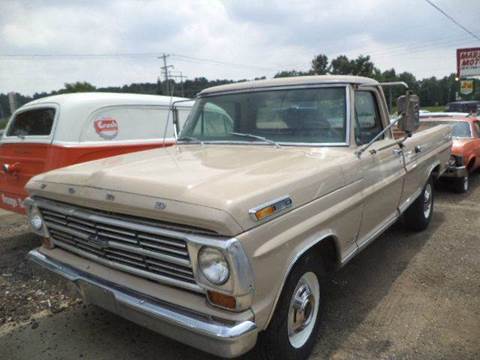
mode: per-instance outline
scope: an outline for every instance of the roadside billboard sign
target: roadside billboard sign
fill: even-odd
[[[457,49],[457,75],[459,78],[474,77],[480,77],[480,47],[475,48],[469,48]]]

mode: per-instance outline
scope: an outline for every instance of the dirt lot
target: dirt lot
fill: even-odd
[[[333,277],[324,293],[325,299],[321,331],[312,359],[479,359],[480,353],[480,175],[473,180],[471,193],[464,195],[451,194],[444,188],[437,192],[435,213],[431,226],[425,233],[415,234],[406,232],[397,224]],[[32,276],[31,268],[23,259],[28,250],[39,245],[39,238],[29,234],[22,218],[0,212],[0,359],[208,359],[212,357],[158,335],[95,307],[85,305],[53,282]]]

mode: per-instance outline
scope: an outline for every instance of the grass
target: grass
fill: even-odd
[[[8,120],[8,118],[3,118],[1,119],[0,120],[0,129],[3,129],[5,127]]]
[[[427,110],[431,112],[444,112],[445,110],[445,105],[443,106],[431,106],[421,107],[422,110]]]

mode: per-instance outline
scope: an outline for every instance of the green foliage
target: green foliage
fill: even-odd
[[[328,73],[329,69],[329,63],[328,58],[325,54],[320,54],[315,57],[312,61],[312,72],[315,74],[320,75],[324,75]]]
[[[66,83],[64,84],[65,88],[58,91],[59,94],[66,93],[90,92],[96,91],[96,87],[91,84],[87,82],[77,82],[73,83]]]
[[[281,71],[274,75],[274,78],[283,78],[288,77],[303,76],[312,75],[312,72],[305,72],[294,70],[289,70],[287,71]]]
[[[8,120],[8,118],[0,118],[0,129],[4,129]]]

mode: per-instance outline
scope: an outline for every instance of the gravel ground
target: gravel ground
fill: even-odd
[[[480,220],[480,176],[473,178],[471,192],[465,195],[453,194],[442,188],[437,192],[434,217],[428,230],[417,235],[402,230],[401,221],[376,241],[333,277],[324,293],[321,333],[311,359],[480,359]],[[48,278],[35,276],[24,258],[29,249],[39,246],[39,238],[28,233],[23,217],[0,212],[0,359],[207,359],[211,356],[165,338],[96,307],[83,305],[80,300],[62,285]]]

